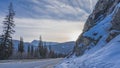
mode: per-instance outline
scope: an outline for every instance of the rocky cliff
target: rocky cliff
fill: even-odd
[[[120,54],[120,0],[99,0],[96,5],[92,13],[88,18],[84,26],[83,32],[79,37],[76,42],[72,56],[69,57],[72,57],[68,59],[56,66],[56,68],[120,68],[120,58],[119,60]],[[79,57],[76,57],[77,56]]]
[[[83,54],[87,51],[93,47],[98,46],[100,46],[100,48],[104,46],[111,40],[119,34],[120,34],[119,30],[120,32],[120,8],[118,4],[120,3],[120,0],[99,0],[96,5],[93,11],[89,17],[88,18],[84,26],[83,32],[79,37],[76,42],[75,48],[74,49],[74,53],[78,56],[82,55]]]

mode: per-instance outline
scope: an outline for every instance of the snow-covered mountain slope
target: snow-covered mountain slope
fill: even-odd
[[[45,42],[44,40],[43,45],[45,46],[49,49],[51,49],[56,53],[63,54],[67,54],[73,51],[73,48],[75,44],[75,42],[73,41],[61,43],[53,42]],[[29,45],[30,46],[33,45],[35,49],[36,47],[37,49],[39,41],[38,40],[34,40],[30,43],[28,42],[24,42],[24,49],[26,53]],[[14,47],[15,53],[18,49],[19,40],[18,42],[18,40],[13,40]]]
[[[43,41],[43,45],[47,46],[51,45],[55,45],[59,43],[57,42],[49,42]],[[37,40],[33,40],[31,43],[32,45],[37,46],[38,46],[39,41]]]
[[[45,46],[49,49],[52,49],[54,52],[63,54],[67,54],[73,51],[73,50],[75,43],[74,41],[66,42],[62,43],[52,42],[45,42],[44,40],[43,45]],[[37,40],[33,40],[31,43],[32,45],[37,46],[38,46],[39,41]]]
[[[16,11],[16,16],[22,18],[37,18],[44,19],[42,18],[47,19],[56,19],[71,20],[78,20],[85,21],[87,17],[92,11],[97,0],[1,0],[0,3],[0,9],[3,9],[1,10],[0,11],[1,15],[5,15],[6,11],[7,12],[6,8],[9,4],[9,2],[13,2],[15,11]]]
[[[73,50],[75,43],[74,41],[69,41],[71,42],[66,42],[57,44],[53,46],[51,46],[51,49],[55,51],[57,53],[68,54],[73,51]]]
[[[19,40],[13,40],[13,43],[15,52],[19,51],[18,50],[18,46],[20,42]],[[32,45],[28,42],[24,42],[24,48],[25,52],[27,52],[28,46]]]
[[[120,21],[119,18],[120,16],[119,11],[120,13],[119,4],[118,5],[119,1],[117,0],[114,1],[110,0],[107,1],[99,0],[96,5],[94,10],[90,16],[89,16],[87,21],[86,22],[84,27],[83,32],[79,37],[76,42],[77,42],[76,46],[74,52],[75,50],[76,55],[80,55],[84,54],[84,52],[90,49],[95,46],[99,46],[102,47],[106,45],[109,41],[117,35],[119,34],[120,28],[119,29],[120,25],[119,26]]]
[[[120,66],[120,59],[119,61],[120,53],[120,45],[119,47],[120,43],[120,35],[118,35],[118,36],[108,43],[107,43],[105,47],[102,48],[96,52],[90,55],[86,54],[80,57],[74,58],[72,58],[62,63],[58,66],[55,68],[119,68]]]
[[[73,52],[72,58],[67,59],[60,64],[55,67],[58,68],[120,68],[120,59],[119,61],[120,53],[120,45],[120,13],[120,0],[99,0],[97,3],[93,12],[89,17],[84,27],[83,33],[80,36],[77,41],[77,43]]]

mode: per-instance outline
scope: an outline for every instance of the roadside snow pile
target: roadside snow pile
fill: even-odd
[[[120,58],[119,60],[120,56],[120,35],[117,36],[117,37],[110,42],[104,47],[96,52],[90,55],[86,54],[81,57],[76,58],[72,58],[68,60],[63,63],[59,64],[61,65],[56,66],[56,68],[120,68]]]

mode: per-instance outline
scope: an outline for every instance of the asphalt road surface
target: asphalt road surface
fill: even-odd
[[[18,60],[20,61],[16,60],[12,60],[6,61],[8,60],[4,61],[0,61],[0,68],[53,68],[55,67],[53,66],[57,64],[64,59],[61,58],[56,58],[58,59],[48,59],[34,60]]]

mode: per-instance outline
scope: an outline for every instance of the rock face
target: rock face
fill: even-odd
[[[119,34],[120,34],[120,9],[119,7],[115,7],[120,3],[120,0],[99,0],[96,5],[92,13],[88,18],[84,26],[83,32],[78,38],[76,42],[76,44],[74,48],[74,52],[72,53],[74,53],[78,56],[79,56],[85,53],[85,51],[91,49],[93,47],[98,45],[103,46],[108,42]],[[103,44],[98,44],[102,41],[101,40],[105,43]],[[91,34],[90,36],[87,35],[88,31],[90,35]],[[101,32],[106,32],[103,34],[101,34]],[[97,28],[97,27],[99,24],[100,26]],[[97,29],[98,29],[99,30],[94,30]],[[106,25],[109,24],[108,26]],[[102,27],[104,28],[99,28]],[[101,24],[103,25],[100,25]]]

